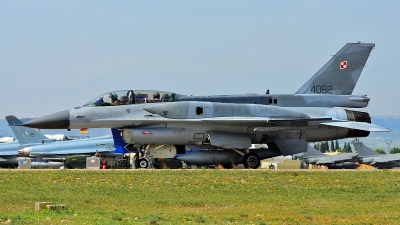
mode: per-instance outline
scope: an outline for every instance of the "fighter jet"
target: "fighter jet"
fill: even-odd
[[[319,165],[327,166],[330,169],[354,169],[358,168],[359,164],[356,163],[358,162],[357,155],[354,153],[344,153],[336,155],[332,155],[324,154],[319,151],[308,145],[308,149],[307,152],[303,153],[303,157],[304,161],[308,164]]]
[[[368,136],[370,131],[388,131],[387,129],[371,124],[369,114],[362,112],[357,112],[339,108],[313,107],[283,107],[267,105],[223,103],[201,102],[165,102],[167,103],[136,104],[125,107],[109,107],[112,111],[106,111],[101,107],[89,107],[75,108],[69,111],[62,111],[70,115],[67,126],[58,127],[71,129],[83,127],[110,127],[119,128],[125,141],[132,144],[144,146],[150,144],[163,146],[168,144],[178,146],[195,145],[199,146],[208,144],[226,149],[233,149],[243,156],[244,164],[249,167],[254,167],[259,164],[260,156],[247,150],[253,144],[267,144],[270,150],[277,152],[277,155],[290,155],[307,151],[307,142],[323,141],[343,138]],[[170,152],[174,150],[165,149]]]
[[[18,157],[17,153],[19,144],[18,141],[11,141],[13,142],[1,143],[0,144],[0,167],[5,168],[13,167],[17,167],[18,165]]]
[[[116,152],[116,146],[112,136],[101,137],[63,141],[57,141],[54,139],[50,139],[36,130],[28,127],[22,126],[22,121],[13,116],[6,116],[6,119],[15,135],[19,143],[16,147],[19,157],[29,157],[34,158],[38,157],[43,158],[49,158],[53,159],[62,158],[68,155],[83,154],[93,155],[97,150],[104,156],[113,156],[120,155],[126,152]],[[119,141],[116,137],[115,141]]]
[[[64,165],[62,162],[57,162],[46,160],[37,160],[27,157],[19,157],[18,155],[18,151],[19,145],[18,141],[14,141],[12,142],[4,143],[0,143],[0,167],[3,168],[16,168],[20,165],[19,164],[20,161],[24,161],[28,159],[31,159],[31,168],[35,169],[36,168],[50,168],[55,169],[59,168]]]
[[[377,168],[387,168],[400,167],[400,153],[383,155],[379,153],[376,152],[363,144],[361,141],[357,140],[353,140],[352,143],[355,147],[355,151],[357,151],[358,157],[359,162],[363,164],[368,164],[373,166]]]
[[[289,155],[307,151],[307,141],[321,141],[351,137],[367,137],[370,131],[388,131],[387,129],[371,124],[369,113],[332,107],[346,107],[359,108],[367,106],[369,99],[364,95],[350,95],[359,77],[374,44],[351,43],[346,45],[304,85],[294,94],[278,95],[280,94],[208,96],[185,96],[170,92],[135,90],[128,90],[116,92],[108,92],[90,101],[81,107],[76,107],[68,111],[63,111],[29,121],[22,125],[42,129],[65,129],[106,127],[119,128],[125,141],[134,145],[166,152],[170,155],[185,153],[187,148],[194,145],[199,149],[208,149],[209,145],[238,153],[234,159],[227,157],[230,162],[239,163],[238,154],[241,158],[246,167],[256,168],[263,155],[248,151],[251,144],[268,144],[268,157],[280,155]]]

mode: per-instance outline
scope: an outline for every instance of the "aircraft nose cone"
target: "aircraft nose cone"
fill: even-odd
[[[69,129],[70,125],[70,115],[69,111],[65,110],[66,111],[63,111],[44,116],[31,120],[22,124],[24,126],[33,128],[44,129]]]

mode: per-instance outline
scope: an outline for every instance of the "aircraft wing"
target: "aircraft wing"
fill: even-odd
[[[213,117],[209,118],[205,118],[200,121],[204,122],[223,125],[241,125],[256,126],[262,124],[274,124],[279,125],[279,123],[294,122],[303,122],[316,121],[320,121],[333,120],[330,118],[307,118],[287,117]]]
[[[346,128],[362,130],[376,132],[389,132],[390,130],[377,125],[363,122],[347,121],[333,121],[329,122],[323,122],[319,124],[330,126],[333,126]]]
[[[147,125],[162,124],[170,122],[179,122],[191,124],[195,124],[204,123],[220,125],[235,126],[240,126],[240,125],[252,127],[263,126],[261,125],[270,126],[283,126],[283,124],[294,123],[303,123],[303,125],[307,126],[306,122],[332,121],[332,118],[312,118],[290,117],[214,117],[194,119],[173,119],[165,118],[158,116],[149,116],[148,118],[136,119],[131,124],[135,126],[143,125]],[[115,119],[97,119],[94,122],[119,124],[117,123],[126,124],[127,120]],[[124,127],[118,125],[114,127]]]

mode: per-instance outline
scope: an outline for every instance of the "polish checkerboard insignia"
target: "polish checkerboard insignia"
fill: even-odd
[[[340,61],[340,69],[345,69],[346,70],[348,68],[347,61]]]

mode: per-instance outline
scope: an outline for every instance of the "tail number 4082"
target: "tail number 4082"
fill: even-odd
[[[319,85],[316,85],[312,86],[312,87],[310,91],[314,93],[330,94],[333,94],[331,93],[332,87],[333,86]]]

